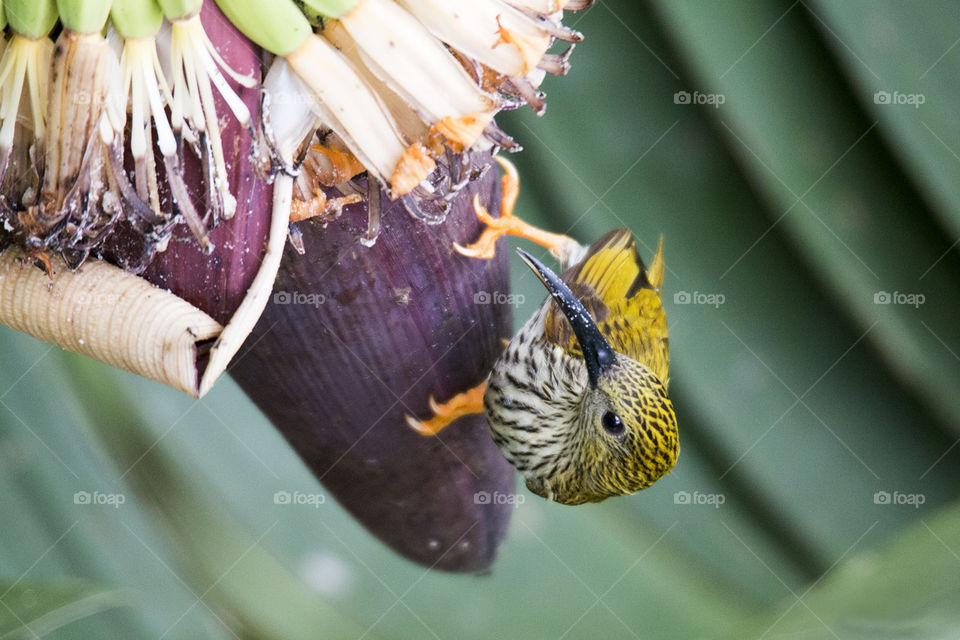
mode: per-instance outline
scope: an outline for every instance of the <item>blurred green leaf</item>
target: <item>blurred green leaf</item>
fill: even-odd
[[[960,182],[956,180],[960,153],[960,123],[956,116],[956,105],[960,103],[960,56],[956,55],[957,35],[955,28],[956,5],[948,0],[906,3],[855,0],[847,2],[813,1],[808,8],[833,32],[824,37],[843,69],[855,84],[863,106],[873,118],[883,123],[882,131],[890,151],[907,170],[908,178],[916,183],[925,200],[951,235],[960,236]]]
[[[80,397],[101,397],[105,402],[84,404],[89,423],[118,469],[125,470],[122,477],[146,504],[154,507],[157,526],[163,527],[176,553],[182,580],[196,599],[185,614],[195,607],[204,608],[227,628],[254,638],[312,639],[318,636],[378,638],[362,624],[345,618],[331,603],[309,593],[305,585],[265,551],[263,542],[277,524],[277,520],[256,536],[238,523],[212,501],[213,496],[198,484],[184,458],[171,452],[169,443],[152,440],[147,431],[137,427],[149,421],[129,404],[113,397],[110,392],[118,386],[110,379],[121,374],[114,371],[101,371],[103,365],[72,356],[65,362],[75,394]],[[177,619],[167,631],[179,624]]]
[[[955,317],[960,291],[951,285],[960,275],[955,261],[939,261],[954,243],[941,235],[931,217],[915,214],[926,207],[885,148],[879,135],[888,122],[909,118],[917,129],[930,114],[903,105],[886,105],[901,116],[881,121],[862,112],[861,105],[874,101],[874,91],[853,91],[817,36],[823,20],[800,3],[761,2],[751,12],[732,11],[730,6],[681,1],[654,3],[683,46],[684,57],[694,71],[695,84],[688,90],[725,96],[723,109],[707,110],[751,181],[773,210],[773,225],[787,233],[812,270],[898,374],[959,434],[960,408],[954,393],[960,386],[960,372],[956,355],[944,347],[960,338]],[[944,146],[930,132],[912,137],[911,149],[923,144],[925,158],[941,158]],[[912,6],[909,13],[925,15],[923,22],[936,25],[942,14],[941,6],[922,4]],[[879,304],[875,296],[923,295],[920,304]],[[882,39],[888,49],[910,48],[910,41],[885,35]],[[874,4],[847,9],[848,21],[854,12],[862,18],[873,13]],[[740,261],[754,248],[746,244],[743,255],[720,278],[748,264]],[[911,173],[920,176],[928,172],[926,161]],[[948,94],[941,96],[945,104],[955,104]],[[901,67],[899,53],[897,63],[877,68]],[[827,30],[824,38],[838,38]],[[842,39],[838,48],[848,49]],[[957,125],[949,124],[943,135]]]
[[[903,640],[926,640],[954,638],[960,625],[960,549],[960,507],[955,506],[927,520],[923,518],[892,542],[876,550],[856,554],[833,569],[820,581],[797,593],[771,614],[764,616],[754,624],[728,636],[731,640],[749,637],[800,637],[810,640],[833,638],[857,639],[896,638]]]
[[[122,593],[116,590],[74,580],[61,580],[54,583],[10,582],[0,581],[0,637],[4,640],[23,640],[48,636],[52,632],[73,622],[109,609],[122,606],[127,603]]]

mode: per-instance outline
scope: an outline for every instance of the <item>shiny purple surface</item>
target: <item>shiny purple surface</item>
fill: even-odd
[[[186,224],[178,225],[166,251],[157,255],[142,276],[154,284],[172,291],[225,324],[239,305],[259,268],[267,237],[272,207],[272,186],[256,178],[250,156],[253,140],[249,130],[239,125],[218,93],[214,90],[221,127],[221,136],[231,190],[237,198],[237,209],[232,219],[223,222],[209,234],[215,248],[211,255],[203,255]],[[204,2],[201,18],[208,35],[225,61],[236,71],[260,79],[261,49],[245,38],[223,15],[214,2]],[[184,175],[192,197],[201,216],[207,208],[201,163],[190,150],[183,151]],[[227,77],[229,83],[243,100],[255,121],[259,113],[259,91],[257,87],[245,89]]]
[[[427,418],[427,398],[432,393],[441,401],[484,380],[512,327],[509,305],[477,304],[474,297],[479,292],[509,291],[506,251],[491,261],[464,258],[452,251],[451,242],[470,243],[481,230],[469,204],[475,191],[495,211],[500,197],[496,170],[491,170],[461,193],[446,223],[432,227],[412,218],[399,203],[384,202],[382,234],[374,247],[366,248],[357,241],[367,223],[363,206],[349,206],[340,219],[323,227],[318,223],[301,223],[307,255],[299,256],[287,245],[271,303],[229,371],[285,437],[330,492],[375,535],[406,557],[428,566],[457,571],[482,570],[490,565],[507,528],[512,505],[485,503],[482,495],[513,493],[516,475],[493,443],[482,415],[463,417],[435,438],[423,437],[410,430],[403,421],[405,411]]]

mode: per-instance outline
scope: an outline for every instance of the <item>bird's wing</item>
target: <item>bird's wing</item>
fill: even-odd
[[[648,366],[665,382],[668,365],[667,325],[660,297],[660,289],[664,275],[662,241],[648,270],[638,254],[631,230],[619,229],[607,234],[590,246],[583,260],[565,271],[562,278],[591,314],[601,331],[614,349]],[[579,354],[580,349],[569,323],[558,306],[552,304],[546,319],[546,334],[549,341],[563,346],[568,352]]]

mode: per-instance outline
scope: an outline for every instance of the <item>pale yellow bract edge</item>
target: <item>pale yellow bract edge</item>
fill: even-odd
[[[276,177],[273,187],[273,209],[267,245],[258,271],[246,295],[211,350],[209,362],[200,383],[199,392],[200,398],[211,389],[255,326],[268,302],[279,268],[288,232],[293,184],[293,177],[286,173],[281,173]]]

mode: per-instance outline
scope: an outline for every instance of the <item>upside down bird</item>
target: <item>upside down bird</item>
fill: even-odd
[[[538,495],[567,505],[595,502],[647,488],[672,469],[680,451],[675,415],[667,393],[669,359],[666,317],[659,297],[665,269],[661,241],[649,269],[644,267],[629,229],[614,230],[587,248],[566,236],[544,232],[511,215],[519,189],[515,169],[508,161],[497,158],[505,170],[500,218],[491,217],[475,198],[475,212],[487,226],[479,240],[469,247],[455,247],[463,256],[492,259],[497,238],[506,234],[521,236],[546,246],[562,265],[561,277],[523,250],[518,253],[551,294],[508,344],[485,382],[441,404],[429,399],[434,416],[425,421],[406,416],[409,425],[424,435],[434,435],[462,415],[484,412],[493,438],[508,461],[524,475],[528,489]]]

